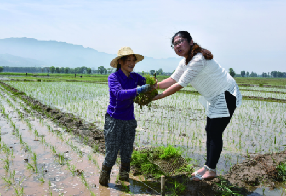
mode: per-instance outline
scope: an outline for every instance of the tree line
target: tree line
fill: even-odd
[[[109,74],[114,72],[117,70],[114,68],[106,68],[103,66],[99,66],[97,70],[93,70],[90,68],[84,66],[80,67],[73,68],[65,67],[53,67],[55,66],[47,67],[13,67],[5,66],[1,67],[0,65],[0,72],[8,72],[29,73],[65,73],[90,74]],[[229,72],[231,76],[236,77],[265,77],[282,78],[286,78],[286,72],[275,71],[267,72],[269,73],[262,72],[261,76],[260,74],[259,76],[256,72],[241,71],[240,75],[236,73],[233,68],[229,68]],[[169,75],[173,73],[169,73],[163,72],[162,68],[157,69],[159,70],[151,70],[148,72],[141,72],[143,73],[147,73],[153,75],[154,75],[155,72],[157,75]]]
[[[268,72],[266,73],[267,72],[262,72],[262,74],[260,75],[255,72],[251,71],[252,72],[246,71],[242,71],[240,72],[242,73],[238,74],[233,70],[233,68],[230,68],[229,71],[230,75],[234,77],[234,76],[239,77],[265,77],[282,78],[286,78],[286,72],[274,71]]]
[[[7,72],[26,73],[68,73],[87,74],[93,74],[91,73],[98,74],[109,74],[114,72],[117,70],[114,68],[106,68],[103,66],[99,66],[97,70],[93,70],[90,68],[84,66],[80,67],[73,68],[65,67],[53,67],[55,66],[47,67],[13,67],[5,66],[1,67],[0,65],[0,72]],[[144,72],[153,75],[156,71],[157,75],[169,75],[172,73],[164,73],[162,68],[157,69],[159,70],[150,70],[150,72]]]

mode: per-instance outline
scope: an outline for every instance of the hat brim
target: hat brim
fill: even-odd
[[[124,56],[127,56],[132,55],[132,54],[127,54],[129,55],[124,55],[118,56],[111,61],[110,66],[114,68],[117,68],[118,60],[119,59]],[[144,58],[145,57],[139,54],[134,54],[133,55],[135,55],[137,60],[136,59],[135,63],[139,63],[138,62],[143,60]]]

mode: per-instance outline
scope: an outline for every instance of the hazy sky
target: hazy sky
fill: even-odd
[[[280,0],[221,0],[217,1],[167,0],[89,0],[46,0],[12,0],[6,1],[0,0],[0,38],[19,37],[35,38],[39,40],[55,40],[89,47],[105,53],[114,54],[123,46],[129,46],[136,52],[149,57],[158,58],[178,57],[170,47],[170,40],[174,33],[181,30],[189,31],[196,42],[213,53],[215,60],[219,62],[222,67],[228,68],[232,67],[238,73],[243,70],[254,71],[258,73],[269,72],[274,70],[286,72],[286,24],[286,0]]]

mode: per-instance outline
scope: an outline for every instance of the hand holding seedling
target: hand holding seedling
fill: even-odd
[[[156,78],[156,83],[152,85],[151,86],[151,91],[157,89],[158,89],[158,80]]]
[[[176,83],[174,84],[168,88],[161,94],[159,94],[153,98],[153,101],[158,99],[162,99],[162,98],[166,97],[175,93],[181,89],[183,88],[180,84]]]
[[[142,110],[142,106],[145,105],[149,107],[151,106],[150,103],[154,97],[158,94],[158,91],[156,89],[158,85],[157,84],[157,80],[153,77],[149,75],[148,75],[144,77],[146,78],[146,84],[137,88],[137,92],[138,92],[139,95],[135,97],[134,102],[141,106],[140,107]],[[143,86],[148,86],[144,92],[140,91],[139,93],[138,90],[138,89],[143,87],[145,89]]]

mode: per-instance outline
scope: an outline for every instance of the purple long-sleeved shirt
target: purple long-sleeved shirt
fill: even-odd
[[[146,84],[146,79],[137,73],[131,72],[129,77],[128,77],[123,73],[121,69],[120,70],[116,72],[109,75],[108,79],[108,83],[110,94],[110,104],[108,105],[107,112],[110,116],[117,119],[126,120],[131,120],[135,119],[134,110],[134,101],[133,101],[137,94],[136,89],[138,84],[139,86]]]

